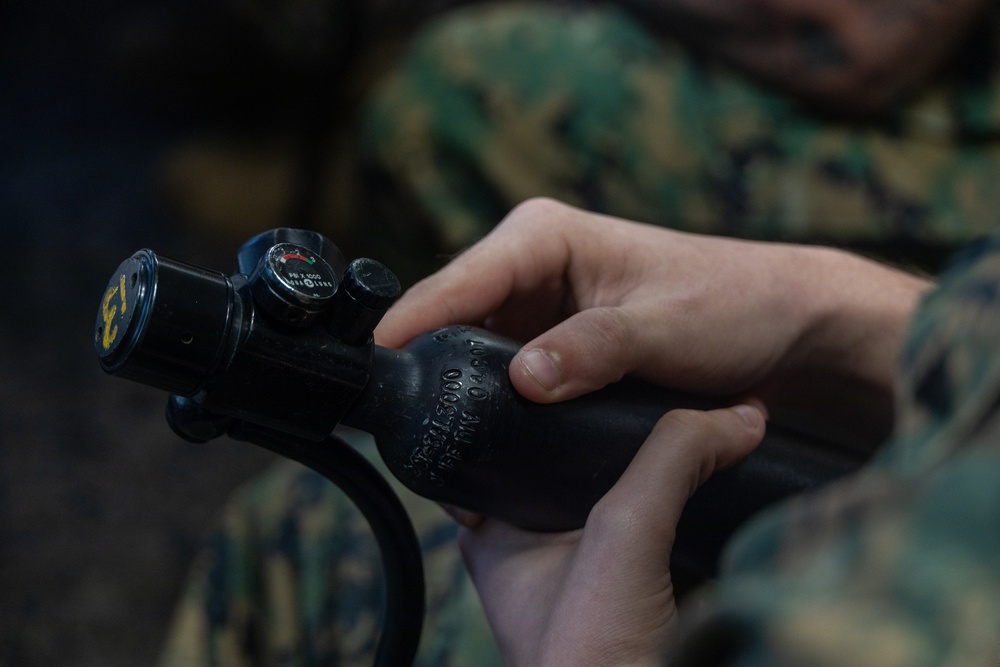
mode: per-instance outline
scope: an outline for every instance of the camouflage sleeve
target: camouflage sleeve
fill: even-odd
[[[763,516],[737,538],[729,549],[725,575],[718,583],[706,617],[696,622],[678,664],[929,666],[933,665],[1000,665],[1000,346],[1000,233],[966,251],[917,313],[905,352],[899,389],[898,424],[893,437],[866,471],[811,497],[804,497]]]
[[[375,646],[381,621],[383,588],[378,548],[363,517],[337,488],[317,473],[286,460],[242,489],[229,503],[194,568],[179,604],[159,663],[161,667],[292,667],[307,666],[368,667],[374,663]],[[427,592],[426,616],[416,667],[488,667],[501,664],[495,644],[455,543],[456,525],[438,506],[403,489],[382,466],[369,435],[349,431],[343,435],[380,468],[402,499],[419,537],[423,554]]]
[[[458,10],[428,24],[412,41],[400,66],[378,86],[365,115],[366,152],[435,228],[449,250],[460,248],[488,232],[514,205],[533,196],[549,196],[593,211],[687,230],[758,238],[822,241],[863,246],[899,241],[957,247],[990,231],[1000,200],[995,184],[1000,168],[1000,63],[997,50],[997,10],[985,17],[960,71],[950,71],[886,117],[862,121],[837,120],[828,109],[809,109],[660,37],[630,15],[608,6],[568,7],[553,3],[491,3]]]

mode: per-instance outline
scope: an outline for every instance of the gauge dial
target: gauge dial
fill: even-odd
[[[321,257],[298,245],[283,243],[273,247],[268,251],[266,259],[270,272],[280,284],[280,288],[292,299],[304,306],[325,304],[336,293],[338,281],[331,267]]]
[[[273,316],[289,324],[297,326],[308,326],[322,312],[330,306],[338,289],[339,281],[332,267],[318,254],[300,245],[289,243],[280,243],[271,247],[265,254],[250,280],[256,302]]]

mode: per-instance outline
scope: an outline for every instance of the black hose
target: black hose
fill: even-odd
[[[419,643],[424,617],[425,590],[422,557],[417,537],[408,515],[392,488],[372,464],[340,438],[332,435],[319,443],[264,429],[242,422],[228,432],[236,439],[245,440],[303,464],[321,474],[341,489],[362,513],[371,527],[380,550],[386,593],[382,629],[378,642],[374,664],[378,667],[412,665]]]

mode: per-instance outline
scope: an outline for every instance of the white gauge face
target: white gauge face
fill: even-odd
[[[282,243],[272,247],[267,253],[267,262],[271,274],[281,284],[272,286],[279,289],[288,297],[305,305],[317,304],[328,301],[337,292],[338,280],[328,263],[314,253],[298,245],[286,243]]]

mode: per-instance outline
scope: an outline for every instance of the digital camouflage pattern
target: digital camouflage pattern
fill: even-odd
[[[231,501],[197,563],[176,615],[160,664],[164,667],[303,667],[307,666],[368,667],[372,665],[382,614],[384,592],[378,548],[363,516],[330,481],[296,463],[288,460],[247,485]],[[369,435],[347,430],[340,435],[366,455],[392,484],[407,508],[423,550],[427,597],[426,616],[417,667],[486,667],[502,665],[475,592],[454,542],[457,526],[437,504],[414,495],[394,480],[380,460]]]
[[[462,8],[418,33],[400,68],[381,86],[366,114],[366,132],[372,157],[420,206],[451,250],[481,238],[514,204],[541,194],[594,211],[687,230],[760,238],[874,244],[897,240],[955,246],[992,230],[1000,218],[1000,78],[995,39],[980,40],[970,47],[961,77],[954,72],[879,123],[849,124],[806,111],[794,101],[758,87],[729,70],[690,55],[617,9],[498,3]],[[991,14],[989,26],[1000,25]]]
[[[994,230],[1000,208],[1000,83],[994,42],[980,52],[976,75],[936,85],[877,125],[827,120],[664,41],[619,10],[495,3],[459,10],[428,25],[415,39],[399,69],[379,86],[364,114],[363,161],[390,175],[392,195],[405,202],[398,210],[434,225],[444,250],[456,250],[484,235],[515,203],[542,194],[597,211],[688,230],[761,238],[824,241],[876,249],[898,242],[949,249]],[[1000,661],[1000,418],[996,417],[1000,384],[1000,239],[970,251],[919,312],[903,366],[897,434],[869,470],[822,493],[767,513],[732,545],[725,577],[685,645],[699,660],[731,650],[747,664],[994,665]],[[163,655],[162,666],[370,665],[381,611],[377,551],[360,516],[330,484],[289,462],[256,480],[232,500],[191,577]],[[452,539],[455,528],[437,507],[402,491],[427,555],[429,607],[418,665],[490,665],[500,661]]]
[[[795,500],[760,517],[730,544],[724,576],[718,584],[708,617],[701,619],[687,646],[690,654],[679,662],[699,666],[709,642],[717,656],[728,653],[741,665],[848,665],[888,667],[1000,665],[1000,233],[966,251],[917,312],[904,355],[898,398],[898,417],[895,435],[864,471],[815,495]]]

